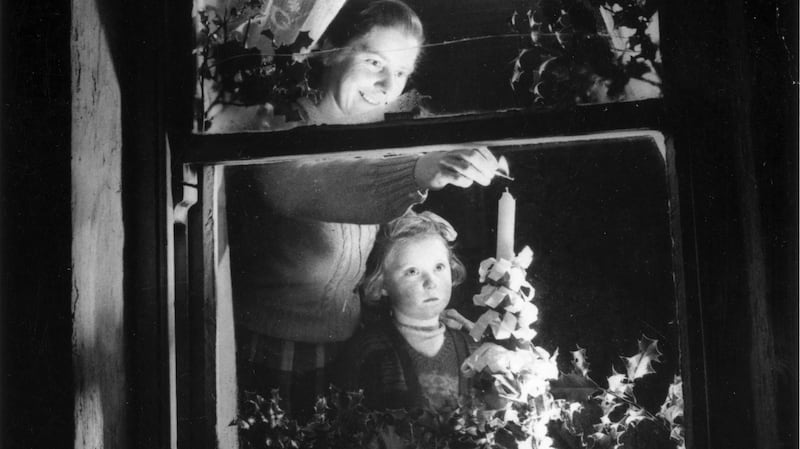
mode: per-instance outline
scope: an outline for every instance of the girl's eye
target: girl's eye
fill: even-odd
[[[415,268],[410,268],[406,270],[405,274],[408,276],[414,276],[418,274],[420,272]]]
[[[370,58],[366,60],[367,63],[374,68],[378,69],[382,68],[382,62],[376,59]]]
[[[437,271],[444,271],[446,268],[446,264],[442,263],[440,263],[435,266],[435,267]]]
[[[394,75],[398,78],[405,78],[406,76],[406,72],[401,71],[399,71]]]

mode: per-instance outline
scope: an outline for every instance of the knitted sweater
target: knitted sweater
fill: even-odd
[[[436,409],[453,408],[457,405],[461,374],[459,361],[454,338],[451,333],[445,332],[442,344],[437,352],[430,356],[423,354],[415,348],[406,348],[411,358],[412,364],[421,388],[421,392],[430,406]]]
[[[281,339],[314,343],[340,342],[350,337],[356,329],[360,313],[360,303],[356,287],[364,273],[367,256],[372,248],[379,225],[398,217],[414,204],[424,201],[425,196],[418,191],[413,174],[417,156],[305,160],[249,166],[226,167],[226,190],[235,315],[236,323],[254,332]]]
[[[365,405],[371,408],[378,409],[414,408],[424,406],[426,399],[424,390],[420,383],[420,374],[415,367],[421,366],[419,360],[426,357],[415,352],[405,340],[391,321],[386,320],[368,327],[354,336],[346,346],[338,375],[337,383],[345,390],[352,391],[359,389],[364,389]],[[466,333],[447,328],[445,332],[445,341],[443,349],[452,344],[448,351],[454,349],[455,357],[446,357],[455,362],[455,370],[460,373],[460,367],[474,345]],[[458,379],[458,394],[463,395],[469,393],[469,382],[459,374]]]

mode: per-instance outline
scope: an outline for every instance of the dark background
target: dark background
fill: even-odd
[[[432,95],[431,105],[437,113],[462,113],[466,111],[505,109],[519,106],[510,83],[514,60],[525,45],[526,38],[497,38],[425,48],[410,85],[419,89],[420,93]],[[439,43],[479,36],[498,36],[510,33],[509,21],[515,9],[523,13],[530,7],[524,0],[495,0],[490,2],[478,0],[441,0],[437,1],[413,0],[408,2],[418,13],[425,27],[427,43]]]
[[[0,448],[73,447],[73,393],[71,357],[71,290],[70,255],[71,235],[70,200],[70,1],[19,2],[1,1],[0,8],[1,81],[0,98],[2,102],[0,155],[0,325]]]
[[[790,1],[670,1],[662,17],[666,101],[673,118],[680,187],[688,288],[703,305],[704,315],[695,318],[693,332],[706,332],[708,435],[697,447],[756,448],[752,423],[756,397],[752,396],[750,354],[752,334],[745,282],[749,260],[743,242],[747,237],[763,244],[767,283],[763,296],[775,342],[776,363],[756,370],[776,380],[778,438],[784,448],[797,447],[798,326],[797,285],[797,117],[797,4]],[[0,144],[0,221],[2,265],[0,308],[0,431],[3,447],[73,447],[73,395],[71,358],[70,217],[70,80],[70,2],[47,0],[1,3],[2,133]],[[146,36],[153,17],[141,13],[154,3],[129,5],[127,20],[119,23],[122,36]],[[743,217],[753,213],[761,233],[757,235],[744,234]],[[748,185],[756,185],[754,201],[742,201]],[[151,63],[141,54],[131,54],[138,64]],[[148,411],[131,409],[134,420]]]

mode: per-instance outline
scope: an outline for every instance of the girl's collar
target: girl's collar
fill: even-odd
[[[439,330],[445,325],[440,321],[435,325],[428,325],[428,326],[408,324],[400,322],[395,316],[393,320],[395,324],[399,327],[405,328],[422,332],[434,332]]]

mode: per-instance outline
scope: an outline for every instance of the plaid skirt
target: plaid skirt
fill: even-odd
[[[240,327],[236,329],[237,353],[237,373],[240,392],[254,392],[268,398],[274,388],[278,388],[281,399],[281,406],[296,418],[307,418],[311,416],[316,399],[327,392],[344,342],[318,344],[292,341],[275,338],[261,334]]]

